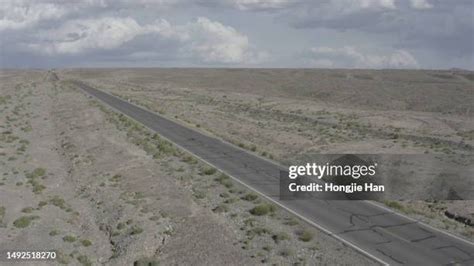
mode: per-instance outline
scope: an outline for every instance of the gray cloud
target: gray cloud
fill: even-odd
[[[91,0],[78,1],[60,0],[14,1],[3,0],[0,6],[0,64],[7,67],[97,65],[147,64],[161,66],[211,65],[216,66],[269,66],[274,67],[297,66],[385,68],[448,67],[474,68],[473,60],[474,34],[473,2],[469,0],[446,1],[434,0],[326,0],[319,1],[299,0],[142,0],[135,1]],[[266,34],[270,36],[281,35],[282,44],[266,41]],[[263,26],[258,25],[262,21],[267,21]],[[292,38],[286,38],[286,34],[291,34]]]
[[[292,26],[302,29],[315,28],[325,28],[340,31],[356,31],[367,34],[377,34],[380,39],[387,38],[395,39],[392,43],[394,47],[405,49],[431,49],[439,53],[460,57],[473,54],[474,40],[474,2],[467,0],[448,1],[432,0],[390,1],[366,1],[336,0],[322,2],[309,3],[291,14],[289,20]]]

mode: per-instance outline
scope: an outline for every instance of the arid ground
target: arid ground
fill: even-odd
[[[374,263],[341,243],[273,205],[192,156],[185,153],[133,121],[112,111],[72,86],[66,80],[76,74],[68,71],[56,71],[57,75],[47,71],[33,70],[27,71],[3,70],[0,74],[0,217],[0,247],[10,250],[58,250],[57,264],[86,265],[98,264],[115,265],[170,265],[251,265],[259,263],[278,264],[298,263],[347,265],[358,264],[369,265]],[[35,265],[50,264],[35,262]]]
[[[465,71],[358,70],[196,69],[66,69],[53,71],[26,71],[2,70],[0,76],[0,245],[9,249],[55,249],[60,253],[58,263],[87,265],[100,263],[112,265],[137,263],[231,265],[264,263],[273,264],[303,263],[312,264],[367,265],[374,263],[353,250],[273,205],[129,119],[102,105],[73,86],[67,80],[79,80],[129,100],[202,132],[225,140],[282,164],[304,160],[308,154],[326,153],[471,154],[474,144],[474,73]],[[405,201],[385,203],[389,206],[432,225],[474,239],[474,228],[445,215],[474,219],[473,201]]]
[[[313,155],[322,153],[409,154],[474,155],[474,72],[459,70],[446,71],[428,70],[331,70],[299,69],[80,69],[58,71],[63,79],[79,79],[159,113],[169,118],[211,135],[218,137],[263,156],[285,164],[307,161]],[[474,238],[474,205],[472,201],[407,201],[403,202],[384,202],[389,206],[432,225],[470,238]],[[421,182],[413,188],[418,193],[424,189],[425,184]],[[471,222],[470,227],[451,218]]]

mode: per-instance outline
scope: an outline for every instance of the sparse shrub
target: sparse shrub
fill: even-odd
[[[64,242],[74,242],[78,239],[74,236],[72,235],[66,235],[68,236],[64,236],[63,239]]]
[[[297,220],[293,218],[291,218],[287,219],[284,223],[286,225],[294,226],[299,224]]]
[[[190,155],[185,155],[187,156],[184,156],[182,160],[184,160],[182,161],[190,164],[196,164],[197,162],[197,161],[194,157]]]
[[[276,242],[274,243],[278,243],[282,241],[290,239],[289,235],[288,234],[284,232],[279,232],[281,233],[277,233],[272,236],[272,239]]]
[[[86,255],[82,255],[82,254],[78,256],[77,259],[79,262],[80,263],[84,266],[91,266],[92,264],[92,263]]]
[[[213,212],[217,213],[221,213],[228,212],[229,210],[228,206],[224,204],[220,204],[222,205],[219,205],[213,209]]]
[[[193,190],[193,196],[198,199],[202,199],[206,197],[206,193],[204,191],[198,190]]]
[[[23,213],[30,213],[35,209],[31,207],[26,207],[21,210]]]
[[[3,219],[5,215],[5,208],[4,206],[0,206],[0,227],[1,227],[3,223]]]
[[[54,196],[54,197],[50,199],[50,203],[57,207],[59,207],[59,208],[64,210],[66,209],[66,205],[64,199],[62,199],[62,198],[58,196]]]
[[[41,177],[45,175],[46,173],[46,169],[42,168],[37,168],[35,169],[31,172],[32,173],[26,175],[27,178],[32,178]]]
[[[261,204],[256,206],[249,211],[252,215],[261,216],[266,215],[270,213],[273,213],[276,209],[274,205],[268,204],[264,203],[266,204]]]
[[[32,185],[33,189],[31,190],[36,194],[40,194],[46,187],[39,182],[36,178],[31,178],[33,179],[28,180],[28,183]]]
[[[13,222],[13,225],[18,228],[23,228],[28,227],[33,220],[38,219],[39,219],[39,216],[35,216],[33,215],[31,216],[23,216],[17,219]]]
[[[266,234],[271,234],[271,231],[269,229],[262,227],[256,227],[247,231],[247,236],[250,238],[252,238],[256,236],[260,236]]]
[[[245,226],[249,226],[253,227],[254,226],[256,222],[255,218],[249,218],[245,220],[244,221]]]
[[[51,236],[55,236],[59,234],[59,231],[57,230],[53,230],[49,232],[50,237]]]
[[[130,235],[135,235],[139,234],[143,232],[143,229],[140,227],[136,225],[132,226],[130,231]]]
[[[249,193],[242,197],[243,200],[249,201],[253,201],[257,199],[258,197],[259,196],[253,193]]]
[[[313,238],[313,234],[312,232],[307,230],[304,230],[300,232],[297,232],[298,238],[300,241],[307,242],[311,241]]]
[[[71,257],[66,254],[63,253],[59,251],[55,252],[57,253],[57,262],[60,264],[69,264],[70,262]]]
[[[232,181],[230,180],[229,176],[225,175],[226,174],[221,174],[218,178],[214,179],[218,182],[223,185],[227,188],[231,188],[233,185]]]
[[[82,241],[81,239],[81,244],[85,247],[87,247],[93,244],[92,243],[91,241],[87,239],[83,239]]]
[[[122,176],[120,174],[116,174],[110,178],[109,179],[110,182],[119,182],[121,180]]]
[[[284,248],[280,250],[278,254],[283,257],[287,257],[293,255],[293,250],[292,250],[289,248]]]
[[[254,152],[258,149],[257,148],[256,145],[252,145],[250,148],[251,151]]]
[[[147,258],[143,258],[136,261],[134,261],[133,266],[158,266],[159,264],[159,262],[155,260]]]
[[[125,225],[122,223],[120,222],[118,223],[116,228],[118,229],[116,230],[121,230],[125,228]]]
[[[203,171],[204,174],[207,175],[211,175],[215,174],[217,170],[215,168],[209,167],[207,169],[206,167]]]

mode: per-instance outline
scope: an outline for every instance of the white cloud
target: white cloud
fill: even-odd
[[[157,43],[164,41],[170,41],[174,42],[179,52],[179,57],[185,57],[192,58],[205,63],[257,63],[264,59],[265,54],[257,51],[251,47],[247,36],[230,27],[203,17],[182,25],[173,25],[166,20],[162,19],[150,24],[141,25],[131,18],[123,18],[105,17],[98,19],[89,19],[68,21],[56,29],[42,31],[37,34],[40,41],[31,44],[27,47],[39,53],[54,55],[68,54],[75,55],[96,50],[112,50],[120,47],[140,36],[147,36]],[[141,50],[139,54],[154,54],[154,42],[147,43],[146,52]],[[136,50],[133,56],[137,56]]]
[[[145,29],[138,25],[136,21],[130,18],[118,18],[107,17],[96,19],[76,20],[68,21],[56,29],[40,32],[37,36],[45,36],[44,40],[38,43],[32,43],[29,47],[41,53],[52,54],[78,54],[89,50],[100,49],[111,49],[119,47],[124,43],[131,40],[137,36],[144,33]]]
[[[431,4],[426,0],[410,0],[411,6],[416,9],[429,9],[433,8],[433,5]]]
[[[41,22],[51,20],[58,20],[72,14],[83,16],[91,12],[118,9],[126,10],[130,9],[132,10],[141,7],[151,8],[158,10],[177,4],[185,0],[143,0],[129,1],[103,0],[50,0],[1,0],[0,9],[0,31],[5,30],[16,30],[34,27]]]
[[[206,18],[201,17],[194,22],[189,23],[183,26],[176,26],[174,31],[182,37],[183,51],[187,52],[201,59],[202,61],[210,63],[214,62],[229,63],[236,63],[249,62],[258,59],[259,55],[254,53],[250,47],[248,37],[239,32],[230,26],[226,26],[218,22],[212,21]]]
[[[388,54],[382,55],[368,53],[364,53],[352,46],[346,46],[341,48],[323,47],[314,47],[310,49],[310,53],[309,62],[319,67],[329,67],[352,68],[418,68],[418,63],[414,57],[408,52],[404,50],[396,50]]]
[[[51,3],[34,2],[7,0],[2,0],[0,7],[0,31],[5,30],[14,30],[21,29],[35,25],[40,21],[52,19],[57,19],[65,15],[69,11],[63,6],[61,6]]]

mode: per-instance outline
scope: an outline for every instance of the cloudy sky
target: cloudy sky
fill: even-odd
[[[235,0],[139,0],[132,1],[112,0],[56,0],[44,1],[0,0],[0,67],[153,67],[309,67],[332,68],[450,68],[454,67],[474,69],[474,1],[470,0]]]

